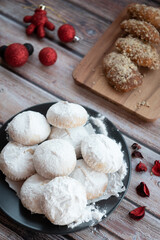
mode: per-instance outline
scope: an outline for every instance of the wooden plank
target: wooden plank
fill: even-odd
[[[102,227],[98,225],[95,227],[91,227],[86,229],[82,231],[77,232],[62,236],[62,235],[45,234],[36,232],[32,232],[25,228],[16,224],[7,217],[2,213],[0,211],[0,222],[3,224],[0,224],[0,237],[4,235],[5,236],[6,236],[8,232],[12,232],[13,231],[13,235],[11,239],[8,240],[19,240],[23,239],[21,238],[22,236],[24,240],[25,239],[30,240],[34,239],[35,240],[95,240],[93,239],[100,240],[108,240],[112,239],[113,240],[117,240],[119,239],[116,235],[109,232],[105,229]],[[1,240],[5,240],[8,238],[0,238]],[[9,230],[7,227],[11,228],[12,230]],[[19,238],[16,238],[16,236],[19,236]]]
[[[30,57],[28,61],[23,67],[11,69],[13,71],[22,76],[26,79],[38,85],[52,93],[60,97],[72,102],[76,102],[80,104],[86,105],[98,111],[103,114],[107,117],[123,132],[136,138],[150,146],[158,151],[160,147],[159,139],[160,131],[160,119],[153,123],[146,123],[135,116],[129,113],[124,110],[119,111],[119,108],[115,104],[111,103],[81,87],[77,86],[72,79],[71,74],[76,65],[80,59],[80,58],[52,43],[45,39],[41,43],[36,39],[30,39],[30,43],[36,46],[34,54]],[[17,42],[17,38],[19,35],[20,42],[23,43],[27,41],[26,38],[25,33],[23,33],[23,27],[17,24],[10,21],[4,17],[0,17],[1,24],[2,22],[0,44],[8,44],[13,42]],[[58,59],[57,63],[53,66],[47,68],[41,65],[38,60],[38,56],[39,50],[48,45],[56,49],[58,53]],[[7,36],[5,34],[7,28]]]
[[[22,240],[24,239],[17,234],[11,230],[7,228],[1,224],[0,225],[0,239],[3,240],[9,239],[10,240]]]
[[[155,7],[159,7],[159,5],[158,1],[145,0],[141,1],[143,0],[122,0],[121,1],[117,0],[113,1],[107,0],[98,0],[100,1],[92,0],[81,1],[77,0],[69,0],[73,3],[74,3],[80,7],[84,8],[90,12],[94,13],[94,14],[98,15],[103,18],[108,19],[111,21],[115,21],[114,20],[125,7],[129,4],[133,3],[139,3],[150,5]]]
[[[3,69],[3,73],[1,76],[1,82],[5,93],[2,97],[3,101],[0,101],[0,107],[2,115],[2,119],[6,117],[8,119],[13,114],[25,108],[40,102],[44,102],[53,101],[57,100],[57,99],[44,91],[33,85],[28,82],[24,81],[19,77],[10,72],[9,72],[1,67]],[[157,214],[159,207],[159,202],[157,201],[159,194],[158,189],[156,184],[158,181],[158,177],[150,176],[148,171],[142,175],[135,172],[134,169],[137,162],[136,160],[132,160],[133,167],[131,184],[127,194],[127,197],[133,201],[139,204],[143,204],[143,200],[149,211]],[[140,181],[144,181],[149,185],[151,193],[151,197],[148,199],[143,199],[137,196],[135,192],[135,187]],[[144,156],[146,165],[150,170],[152,162],[158,158],[158,154],[155,153],[144,147],[142,147],[142,152]],[[71,236],[78,240],[78,238],[85,239],[84,236],[90,236],[90,234],[93,236],[99,233],[93,233],[91,234],[89,230],[85,230],[77,234],[75,238],[75,234],[71,235]],[[133,141],[126,137],[125,138],[129,148],[133,142]],[[119,217],[123,216],[123,210]],[[4,106],[2,106],[2,102],[5,102]],[[105,234],[101,229],[102,235]],[[107,233],[110,240],[109,235],[111,233]],[[116,233],[115,229],[112,231]],[[25,93],[24,91],[25,88]]]
[[[88,51],[88,50],[97,40],[105,30],[109,26],[110,22],[102,20],[85,10],[81,9],[75,5],[67,1],[63,0],[59,1],[59,0],[45,2],[46,6],[50,6],[49,7],[54,10],[47,9],[47,15],[52,22],[57,26],[55,32],[47,31],[47,38],[52,42],[56,42],[60,44],[70,50],[74,50],[80,54],[85,55]],[[26,15],[33,15],[35,8],[41,3],[38,1],[16,1],[12,2],[12,1],[7,0],[2,3],[0,10],[2,13],[11,18],[17,21],[23,25],[22,30],[23,34],[25,31],[25,29],[28,24],[23,23],[23,17]],[[58,28],[63,24],[64,24],[61,18],[65,20],[69,24],[73,25],[76,30],[76,35],[81,39],[79,43],[74,43],[62,44],[59,40],[57,33]],[[28,36],[28,40],[37,39],[36,35],[29,37]],[[26,8],[27,6],[32,8]],[[58,15],[61,16],[59,19]]]
[[[13,233],[13,237],[11,238],[11,240],[19,240],[20,239],[21,240],[22,239],[28,240],[29,239],[29,240],[35,240],[36,239],[36,240],[67,240],[67,238],[59,235],[49,235],[49,234],[38,233],[38,232],[31,231],[26,228],[25,228],[23,226],[21,226],[15,223],[15,222],[9,219],[6,215],[4,215],[5,214],[0,211],[0,221],[2,224],[0,224],[0,226],[3,224],[4,225],[3,228],[6,228],[7,229],[7,228],[11,228],[12,229],[12,231],[11,230],[8,230],[8,231],[11,231]],[[10,240],[10,238],[5,238],[5,240],[8,239]],[[1,234],[1,228],[0,228],[0,234]],[[19,236],[19,238],[16,237],[16,236]],[[5,226],[7,226],[7,228]],[[15,237],[14,234],[15,234]]]
[[[146,212],[144,217],[142,220],[138,221],[133,220],[129,217],[128,213],[135,208],[137,207],[125,200],[122,201],[122,202],[113,214],[106,219],[105,219],[99,224],[108,230],[115,232],[121,239],[130,240],[134,240],[132,239],[139,240],[149,240],[153,239],[158,240],[159,238],[159,232],[160,220],[158,219]]]
[[[53,101],[58,100],[52,96],[48,93],[29,83],[25,81],[22,81],[22,79],[16,75],[2,68],[0,68],[4,70],[2,75],[1,76],[1,82],[5,93],[2,98],[1,103],[1,105],[3,101],[5,102],[4,106],[0,105],[0,109],[2,109],[1,113],[6,115],[2,115],[2,119],[4,117],[8,118],[13,114],[25,108],[40,102],[47,102],[52,100]],[[146,158],[148,167],[150,166],[153,159],[157,157],[157,154],[152,152],[151,151],[144,148],[141,149],[143,153]],[[95,235],[99,233],[92,233],[92,235],[89,230],[83,230],[86,232],[81,232],[77,233],[76,238],[74,233],[72,237],[76,239],[87,239],[84,237],[88,236],[88,240],[90,235],[91,234],[93,238],[94,236]],[[135,193],[134,190],[134,184],[136,183],[131,181],[131,184],[127,197],[132,200],[136,202],[137,202],[137,198]],[[158,199],[156,195],[151,195],[150,202],[148,202],[149,209],[152,213],[153,209],[153,205],[155,205],[155,208],[158,208],[158,203],[156,203],[156,201],[153,196]],[[137,183],[141,180],[141,176],[134,175],[134,171],[133,173],[133,179],[137,178]],[[132,143],[131,139],[126,138],[126,142],[127,142],[129,147]],[[147,179],[153,182],[156,180],[152,177],[151,179],[148,175],[144,174],[150,179]],[[27,231],[28,232],[23,232],[24,236],[28,236],[29,232]],[[138,199],[138,204],[142,203],[143,199]],[[104,233],[102,229],[102,234],[106,234],[105,236],[109,235],[111,233]],[[35,237],[40,239],[41,235],[40,236],[35,234]],[[21,231],[19,227],[17,233],[22,236],[19,231]],[[155,194],[159,194],[155,187]],[[121,220],[121,214],[123,217],[123,212],[122,210],[120,217]],[[15,231],[16,231],[17,226],[14,227]],[[4,223],[4,219],[0,222]],[[112,231],[116,233],[115,229]],[[50,236],[47,238],[52,239]],[[115,239],[110,237],[109,239]],[[9,223],[8,228],[10,225],[10,221]],[[99,236],[102,238],[103,239],[101,235]],[[3,83],[2,81],[3,78]],[[25,88],[25,93],[24,91]],[[7,105],[7,110],[6,108]]]
[[[3,91],[0,91],[0,122],[3,123],[6,121],[13,115],[20,111],[33,105],[51,101],[56,101],[59,99],[42,90],[36,86],[31,84],[31,83],[24,81],[19,77],[13,73],[8,71],[2,67],[0,67],[1,75],[0,83],[2,89],[3,87]]]
[[[127,19],[127,8],[125,8],[115,21],[111,25],[104,33],[94,46],[89,52],[82,60],[73,72],[73,76],[77,84],[81,84],[82,86],[87,88],[97,94],[117,104],[121,108],[123,108],[136,114],[140,117],[147,121],[154,121],[160,117],[160,89],[159,78],[160,70],[154,71],[151,70],[147,72],[143,78],[143,82],[142,86],[136,89],[126,93],[121,93],[112,88],[108,83],[106,78],[103,72],[103,62],[104,54],[114,51],[115,45],[114,47],[115,42],[122,33],[120,26],[120,23],[125,19]],[[140,103],[144,102],[148,102],[149,107],[145,106],[139,106]],[[152,85],[150,84],[152,81]],[[154,79],[154,81],[151,80]]]
[[[74,238],[72,239],[79,240],[83,240],[81,239],[90,240],[112,240],[110,239],[114,240],[118,240],[120,238],[115,235],[117,234],[114,234],[103,228],[99,225],[94,226],[96,227],[91,227],[79,232],[73,233],[68,235]]]
[[[142,154],[144,158],[145,159],[132,158],[132,168],[130,185],[126,196],[129,199],[139,205],[145,205],[148,211],[152,213],[156,216],[160,218],[160,211],[159,213],[160,205],[160,200],[159,202],[160,194],[160,180],[159,176],[151,175],[151,170],[155,160],[160,160],[160,154],[158,154],[145,147],[146,146],[141,145],[142,148],[139,150]],[[148,198],[141,197],[137,195],[136,191],[136,187],[141,183],[139,182],[145,182],[147,185],[150,191],[150,197]],[[136,172],[135,169],[136,166],[140,161],[146,164],[147,168],[148,168],[147,172]],[[125,140],[130,150],[131,153],[132,151],[131,146],[134,142],[130,139],[126,137],[125,136]]]

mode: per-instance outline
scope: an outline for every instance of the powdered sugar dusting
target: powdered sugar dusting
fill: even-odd
[[[102,219],[105,215],[106,214],[106,210],[103,210],[102,212],[94,205],[96,204],[92,204],[87,206],[86,207],[83,212],[80,218],[76,221],[68,225],[69,228],[73,228],[77,226],[82,223],[91,221],[91,224],[90,225],[92,226],[97,222],[101,221]]]

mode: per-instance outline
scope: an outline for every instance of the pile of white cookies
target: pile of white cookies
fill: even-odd
[[[87,200],[98,198],[103,195],[107,187],[108,181],[107,174],[116,172],[121,168],[123,160],[123,154],[120,145],[108,137],[101,134],[89,134],[84,126],[88,119],[87,111],[80,105],[64,101],[60,101],[49,108],[45,118],[41,113],[32,111],[25,111],[15,116],[12,121],[8,124],[7,129],[10,141],[3,149],[0,155],[0,169],[8,178],[14,181],[24,181],[20,191],[20,198],[23,205],[25,207],[33,213],[44,214],[53,224],[60,225],[67,225],[77,220],[81,215],[87,204]]]

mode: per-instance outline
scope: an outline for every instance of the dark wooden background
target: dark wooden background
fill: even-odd
[[[31,37],[27,37],[25,33],[25,25],[22,18],[26,15],[32,15],[35,7],[42,3],[41,1],[13,1],[5,0],[0,2],[0,45],[8,45],[15,42],[23,43],[28,42],[32,43],[35,49],[34,53],[23,67],[19,68],[10,68],[3,63],[0,67],[0,123],[1,125],[14,114],[26,108],[36,104],[63,99],[85,105],[102,113],[120,129],[129,147],[134,142],[139,142],[142,146],[142,152],[144,156],[146,164],[149,170],[155,160],[160,160],[160,120],[150,123],[144,122],[137,117],[102,98],[75,84],[72,77],[72,72],[76,66],[83,57],[96,42],[101,35],[127,5],[133,1],[127,0],[114,1],[108,0],[84,0],[80,1],[76,0],[66,0],[43,1],[44,4],[54,9],[67,23],[71,24],[75,27],[77,34],[81,39],[79,43],[62,44],[58,39],[56,31],[63,22],[53,10],[48,10],[48,17],[56,26],[54,33],[47,31],[47,37],[41,40],[37,39],[36,34]],[[31,232],[13,222],[4,213],[0,212],[0,240],[4,240],[8,239],[15,240],[54,240],[81,240],[85,239],[90,240],[115,240],[119,239],[132,240],[160,240],[160,178],[155,176],[151,176],[149,171],[143,175],[137,174],[134,170],[138,160],[133,161],[133,166],[132,177],[129,189],[125,198],[120,205],[110,217],[105,219],[98,225],[79,232],[73,233],[66,236],[44,234]],[[58,59],[55,65],[48,68],[41,65],[38,59],[38,54],[41,49],[48,46],[55,48],[58,55]],[[140,205],[147,205],[146,215],[141,221],[135,222],[128,217],[128,212]],[[136,196],[135,188],[141,181],[146,182],[150,190],[151,194],[149,200]],[[139,3],[145,3],[153,6],[160,7],[160,1],[156,0],[151,1],[147,0],[140,0]]]

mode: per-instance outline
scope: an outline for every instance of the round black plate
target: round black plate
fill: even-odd
[[[31,214],[28,210],[23,207],[19,199],[14,191],[10,189],[8,185],[5,181],[5,177],[0,170],[0,207],[6,215],[7,215],[13,220],[19,224],[23,225],[31,230],[36,231],[47,233],[58,234],[66,234],[72,232],[78,231],[90,226],[92,222],[83,223],[72,229],[65,226],[60,226],[54,225],[49,221],[42,215],[35,214]],[[109,137],[116,140],[116,142],[120,142],[122,146],[122,150],[124,153],[124,160],[126,161],[128,168],[127,174],[123,181],[127,190],[129,183],[131,171],[131,166],[130,155],[126,144],[121,134],[113,124],[106,118],[104,120],[108,133]],[[123,198],[126,192],[126,191],[122,193],[121,192],[118,198],[113,196],[106,200],[101,200],[95,204],[101,209],[107,209],[107,216],[113,212],[113,211],[118,205]],[[12,119],[13,117],[4,124],[0,130],[0,152],[7,143],[7,137],[5,129],[6,129],[7,125]],[[39,112],[45,115],[48,109],[53,103],[45,103],[43,104],[37,105],[29,108],[23,111],[31,110]],[[99,116],[99,113],[86,107],[85,108],[90,116],[97,117]],[[98,134],[98,129],[96,129],[96,130]]]

